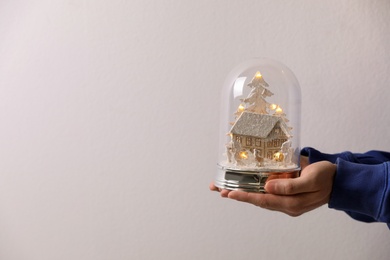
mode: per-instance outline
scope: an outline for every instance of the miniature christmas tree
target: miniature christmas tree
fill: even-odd
[[[250,83],[247,85],[252,88],[252,89],[247,98],[241,100],[248,105],[246,109],[246,111],[248,111],[260,114],[268,114],[267,109],[271,104],[265,101],[265,98],[273,95],[273,93],[267,89],[265,88],[269,86],[265,81],[262,76],[260,72],[257,72]]]

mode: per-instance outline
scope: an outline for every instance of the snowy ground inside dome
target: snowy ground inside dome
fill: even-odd
[[[236,164],[225,161],[225,162],[220,163],[217,165],[223,169],[236,171],[259,172],[277,172],[294,171],[299,169],[298,165],[294,163],[289,163],[291,164],[284,165],[283,162],[275,162],[273,161],[265,162],[260,166],[255,165],[257,164],[241,165],[236,165]]]

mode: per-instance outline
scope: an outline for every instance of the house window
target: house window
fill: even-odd
[[[267,143],[267,147],[272,147],[273,145],[272,141],[268,141]]]
[[[252,146],[252,138],[250,137],[246,137],[246,145],[248,146]]]
[[[241,136],[236,136],[235,138],[236,142],[241,143],[242,143],[242,139]]]
[[[257,147],[261,147],[261,139],[257,138],[255,140],[255,144]]]

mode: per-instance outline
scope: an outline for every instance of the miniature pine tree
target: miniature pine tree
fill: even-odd
[[[268,114],[267,108],[268,108],[270,104],[264,99],[273,95],[273,93],[267,89],[265,88],[269,86],[268,84],[263,78],[260,72],[257,72],[250,83],[247,85],[252,88],[251,91],[247,97],[248,98],[242,99],[243,102],[247,104],[247,106],[246,110],[252,112],[260,114]]]

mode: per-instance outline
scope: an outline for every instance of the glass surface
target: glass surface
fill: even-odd
[[[223,86],[220,116],[219,150],[218,173],[217,181],[224,182],[232,176],[239,175],[257,175],[260,179],[264,175],[266,180],[270,174],[295,172],[299,172],[300,130],[300,119],[301,97],[299,84],[296,78],[289,68],[277,61],[262,58],[249,60],[236,67],[228,76]],[[297,177],[297,174],[279,174],[278,176]],[[240,181],[232,180],[234,182],[240,187]],[[248,179],[235,176],[239,179]]]

